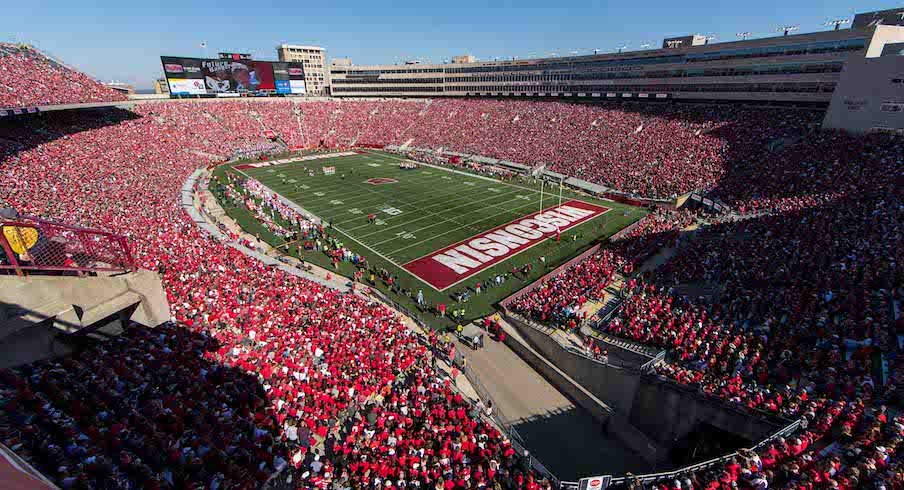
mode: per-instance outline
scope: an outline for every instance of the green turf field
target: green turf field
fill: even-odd
[[[401,267],[407,262],[558,203],[559,187],[547,185],[541,199],[541,189],[531,179],[506,181],[435,167],[422,166],[414,170],[399,169],[400,156],[381,152],[370,152],[365,154],[289,163],[271,167],[234,169],[258,181],[328,223],[332,223],[332,233],[343,240],[348,248],[368,258],[373,266],[385,268],[398,277],[398,285],[407,291],[406,297],[392,298],[402,303],[419,290],[423,291],[428,304],[446,303],[449,308],[465,308],[468,319],[491,312],[490,305],[524,286],[591,245],[602,236],[609,236],[641,218],[646,210],[608,201],[597,200],[563,190],[562,201],[573,198],[610,208],[609,212],[565,232],[560,243],[550,240],[522,252],[443,291],[438,291]],[[498,273],[506,273],[529,262],[536,264],[529,277],[512,276],[500,287],[495,287],[459,306],[454,300],[454,294],[481,281],[485,284]],[[374,185],[366,181],[374,179],[392,179],[397,182]],[[325,166],[335,166],[335,175],[325,175],[320,169]],[[245,220],[239,220],[241,226],[254,226]],[[545,267],[538,262],[540,255],[545,257]],[[376,223],[367,219],[372,212],[376,217]]]

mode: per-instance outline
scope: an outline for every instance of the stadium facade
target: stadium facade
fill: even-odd
[[[904,25],[900,9],[858,15],[850,29],[708,44],[699,36],[665,39],[662,49],[570,57],[444,64],[387,65],[337,67],[331,70],[331,93],[338,97],[432,97],[455,96],[540,97],[624,99],[776,102],[825,106],[830,102],[846,63],[851,59],[866,52],[874,40],[877,25]]]

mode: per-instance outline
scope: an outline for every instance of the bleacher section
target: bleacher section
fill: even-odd
[[[109,88],[88,76],[56,61],[30,46],[18,44],[0,43],[0,111],[27,108],[33,108],[37,106],[94,102],[106,102],[126,100],[126,96],[119,92]]]
[[[625,304],[606,328],[607,334],[669,351],[656,371],[661,380],[744,410],[760,410],[807,421],[795,434],[673,482],[623,483],[661,488],[846,488],[893,483],[900,468],[903,420],[882,407],[902,382],[897,337],[900,319],[890,316],[901,295],[902,145],[893,137],[810,132],[820,114],[787,110],[668,106],[577,106],[548,102],[443,100],[439,101],[294,102],[283,101],[143,104],[132,113],[112,111],[57,114],[0,122],[0,201],[24,213],[106,229],[129,237],[140,266],[161,273],[173,321],[155,330],[141,329],[72,356],[0,372],[0,404],[13,429],[0,435],[57,483],[94,487],[147,483],[160,487],[259,486],[275,475],[305,488],[333,482],[359,487],[419,481],[422,487],[484,485],[517,488],[543,488],[498,430],[487,423],[436,374],[427,351],[387,308],[268,267],[202,234],[179,208],[180,189],[190,173],[208,161],[274,151],[255,117],[290,146],[397,145],[413,140],[412,147],[445,147],[531,165],[547,161],[553,170],[643,195],[665,197],[696,189],[718,197],[732,208],[760,214],[709,218],[714,238],[690,240],[679,231],[698,215],[686,211],[654,213],[626,237],[536,289],[522,310],[550,328],[570,328],[576,303],[606,289],[612,271],[625,275]],[[724,285],[718,303],[676,296],[674,287],[714,280]],[[655,271],[631,278],[641,262],[666,244],[677,252]],[[771,149],[762,143],[793,136],[801,143]],[[300,132],[294,109],[302,111]],[[836,442],[841,450],[822,452]]]

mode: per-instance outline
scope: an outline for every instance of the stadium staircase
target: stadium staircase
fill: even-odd
[[[413,119],[410,123],[399,135],[400,139],[406,135],[410,129],[418,123],[418,119]],[[418,113],[418,117],[422,117],[427,115],[429,108],[433,101],[433,99],[429,99],[426,103],[423,109]],[[401,145],[400,144],[400,149],[405,150],[414,142],[414,138],[410,138]]]
[[[613,346],[651,358],[655,357],[661,350],[619,337],[600,332],[596,330],[586,327],[581,330],[582,334],[593,338],[597,340]]]
[[[299,140],[303,146],[308,143],[304,129],[304,112],[298,107],[297,102],[293,101],[293,111],[297,124],[299,132]]]
[[[624,301],[617,295],[610,296],[599,310],[596,315],[600,320],[594,324],[598,326],[602,326],[608,323],[608,322]]]

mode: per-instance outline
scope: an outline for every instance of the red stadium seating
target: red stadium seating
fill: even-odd
[[[143,484],[150,488],[255,486],[286,465],[300,488],[343,482],[354,487],[419,482],[421,486],[535,488],[539,487],[500,432],[480,421],[432,368],[425,350],[388,309],[269,268],[201,234],[177,206],[180,187],[204,154],[214,159],[279,148],[262,134],[271,129],[289,146],[411,143],[415,146],[444,147],[527,163],[549,163],[552,169],[648,196],[665,196],[706,188],[742,213],[681,242],[675,257],[654,273],[628,281],[625,307],[606,328],[609,333],[674,351],[657,374],[744,407],[804,418],[807,426],[792,437],[720,467],[655,485],[663,490],[789,487],[810,489],[899,484],[900,447],[904,424],[878,407],[901,385],[896,319],[889,314],[901,291],[902,145],[890,138],[806,132],[817,116],[808,112],[700,107],[576,106],[549,102],[445,100],[428,102],[295,102],[278,101],[149,104],[126,112],[80,112],[7,122],[0,144],[0,201],[25,213],[108,230],[128,236],[141,266],[161,272],[172,310],[172,323],[153,331],[136,331],[72,356],[1,373],[0,403],[9,427],[0,436],[63,486],[82,488]],[[659,246],[672,243],[694,214],[660,212],[645,219],[629,236],[538,288],[518,307],[540,320],[561,324],[582,300],[598,294],[616,271],[627,273]],[[719,301],[710,303],[677,295],[679,284],[718,283]],[[875,368],[877,357],[886,362],[891,379],[883,386]]]
[[[68,220],[121,232],[131,238],[141,266],[161,272],[172,309],[172,325],[131,333],[68,358],[36,364],[20,372],[3,372],[2,404],[18,431],[4,434],[4,440],[29,455],[49,476],[67,487],[124,486],[129,480],[163,488],[211,485],[245,487],[259,484],[286,465],[297,466],[297,484],[310,487],[334,480],[362,486],[389,480],[416,480],[432,485],[437,482],[498,481],[509,487],[535,488],[534,477],[521,469],[516,452],[495,428],[479,421],[462,399],[432,369],[424,348],[388,309],[269,268],[200,234],[178,207],[179,188],[198,162],[184,150],[224,154],[259,144],[260,130],[234,109],[248,105],[222,104],[165,104],[139,108],[142,118],[83,122],[82,131],[66,135],[73,115],[61,115],[58,128],[52,115],[35,122],[43,131],[16,130],[19,144],[5,151],[0,199],[24,213],[46,216],[67,216]],[[199,124],[199,109],[217,124]],[[262,104],[254,108],[262,112],[277,106]],[[361,418],[346,419],[357,409]]]
[[[91,102],[109,102],[126,100],[125,95],[104,85],[82,73],[65,66],[51,59],[33,48],[26,46],[0,43],[0,109]]]

